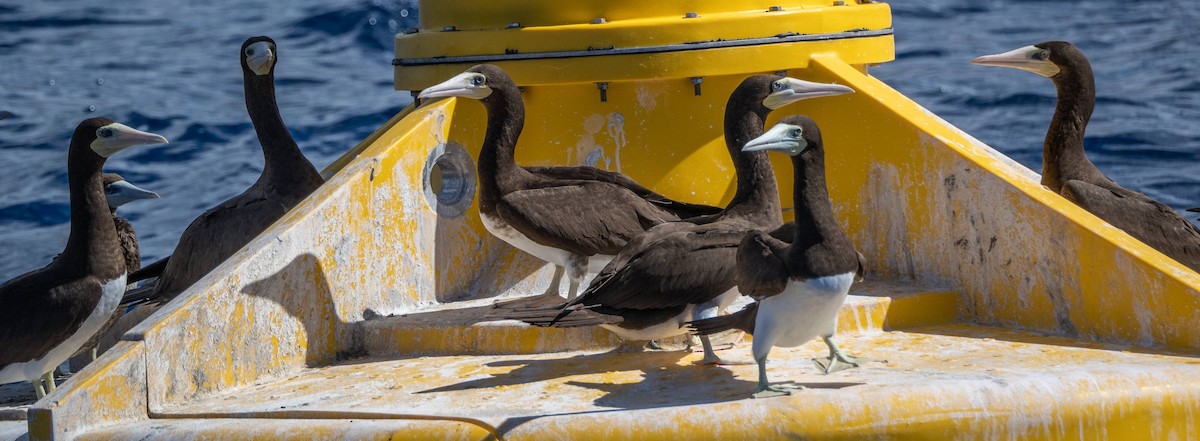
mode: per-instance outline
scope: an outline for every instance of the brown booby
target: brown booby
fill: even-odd
[[[265,158],[264,168],[258,180],[244,192],[208,210],[193,221],[182,234],[174,251],[168,260],[149,300],[163,302],[171,300],[239,250],[319,187],[324,181],[318,171],[304,156],[285,126],[275,101],[274,71],[278,56],[275,42],[267,37],[251,37],[243,43],[240,53],[247,110],[256,132]],[[136,300],[127,296],[126,302]]]
[[[139,131],[105,118],[91,118],[78,125],[73,134],[68,154],[68,177],[70,189],[71,227],[65,250],[44,268],[21,275],[0,285],[0,383],[27,381],[32,382],[39,399],[55,388],[52,372],[96,332],[114,312],[125,289],[126,270],[124,258],[111,212],[106,201],[101,171],[106,159],[113,154],[136,145],[167,143],[166,139],[158,135]]]
[[[794,193],[795,221],[774,233],[755,230],[744,236],[737,248],[736,267],[737,286],[740,292],[757,300],[743,310],[724,316],[690,322],[700,336],[737,328],[753,335],[752,352],[759,369],[758,387],[753,397],[761,397],[790,394],[789,388],[768,383],[765,362],[772,347],[796,347],[820,335],[831,350],[827,365],[818,365],[831,372],[839,362],[854,366],[866,361],[843,353],[833,342],[838,313],[852,283],[862,275],[862,259],[835,219],[826,187],[822,138],[816,123],[807,116],[788,116],[763,135],[747,143],[742,150],[747,152],[778,151],[791,155],[794,172]],[[791,232],[791,237],[780,238],[782,231]]]
[[[488,112],[488,126],[479,159],[480,195],[480,214],[485,227],[493,234],[510,244],[558,267],[550,287],[542,296],[558,298],[557,286],[564,269],[569,281],[568,299],[574,299],[585,274],[598,272],[632,239],[658,224],[714,214],[721,209],[673,201],[642,186],[625,176],[592,167],[522,167],[515,163],[515,147],[524,123],[524,107],[519,90],[510,77],[496,66],[483,64],[473,67],[461,74],[421,92],[417,98],[459,97],[479,99]]]
[[[628,340],[649,340],[665,338],[686,333],[685,323],[693,320],[715,317],[738,297],[735,272],[737,246],[749,231],[775,229],[783,223],[773,168],[765,152],[743,152],[741,146],[763,132],[764,120],[772,109],[801,99],[850,93],[853,89],[838,85],[813,83],[771,75],[757,75],[745,79],[732,93],[726,107],[724,127],[726,143],[737,173],[737,189],[734,197],[723,212],[701,223],[683,221],[660,224],[630,242],[596,278],[582,295],[557,309],[549,308],[516,309],[503,316],[536,325],[565,327],[599,325]],[[707,336],[701,335],[705,357],[697,364],[728,364],[717,357]]]
[[[590,167],[522,167],[515,163],[515,146],[523,126],[525,114],[520,90],[504,71],[493,65],[484,64],[475,66],[443,83],[424,89],[417,97],[423,99],[455,96],[480,100],[488,113],[488,125],[479,159],[481,219],[489,232],[515,247],[555,265],[555,275],[543,297],[558,298],[558,287],[564,272],[569,281],[568,299],[573,299],[585,274],[597,272],[631,239],[660,223],[719,212],[718,208],[674,201],[650,190],[621,174]]]
[[[979,57],[973,60],[973,64],[1014,68],[1031,72],[1050,78],[1056,87],[1057,103],[1043,146],[1043,169],[1041,183],[1072,202],[1191,269],[1200,272],[1200,230],[1175,211],[1141,193],[1124,188],[1105,176],[1086,156],[1084,150],[1084,131],[1095,106],[1095,91],[1093,74],[1088,60],[1078,48],[1069,42],[1051,41],[1020,48],[1004,53]]]
[[[136,233],[129,221],[116,214],[117,207],[136,200],[160,198],[157,193],[140,188],[128,182],[117,173],[104,173],[102,176],[106,201],[112,217],[124,258],[125,266],[127,273],[132,273],[140,268],[140,255]],[[114,325],[121,315],[121,309],[117,308],[109,319],[71,358],[72,362],[71,366],[73,371],[78,371],[76,366],[80,361],[77,357],[84,353],[89,355],[83,362],[94,361],[97,357],[97,341]],[[127,284],[133,284],[128,275],[126,279]]]
[[[114,173],[104,173],[102,177],[103,181],[106,201],[113,219],[114,223],[123,252],[127,272],[131,273],[141,268],[139,251],[136,233],[129,221],[117,215],[117,208],[132,201],[146,199],[156,199],[160,197],[157,193],[140,188],[130,183],[118,174]]]

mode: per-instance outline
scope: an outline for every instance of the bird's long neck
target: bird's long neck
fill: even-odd
[[[270,182],[281,188],[293,187],[292,183],[299,183],[312,178],[317,172],[298,147],[281,118],[276,101],[273,72],[266,75],[257,75],[247,70],[244,73],[244,84],[246,107],[264,154],[264,168],[258,183]],[[296,173],[302,169],[306,173]],[[309,187],[296,185],[294,187]]]
[[[794,191],[795,217],[796,229],[787,258],[790,275],[804,278],[831,276],[856,271],[858,263],[853,244],[838,224],[834,216],[825,181],[823,152],[817,149],[792,158],[795,176]]]
[[[801,247],[814,245],[844,234],[834,218],[824,176],[824,159],[821,151],[813,151],[792,157],[794,172],[794,189],[793,198],[795,209],[796,234],[792,246]]]
[[[1084,151],[1084,138],[1086,126],[1094,109],[1095,99],[1094,80],[1090,69],[1085,66],[1077,66],[1068,71],[1064,71],[1054,78],[1057,94],[1056,108],[1044,142],[1043,151],[1043,169],[1042,184],[1058,193],[1068,180],[1082,180],[1095,183],[1097,178],[1103,179],[1103,176],[1087,157]]]
[[[753,109],[743,105],[729,105],[727,109],[724,126],[726,143],[735,169],[737,178],[735,195],[721,215],[725,217],[734,216],[750,219],[766,228],[773,228],[782,224],[781,208],[778,197],[778,190],[773,169],[766,152],[742,152],[741,148],[749,141],[763,134],[763,127],[768,110],[764,107],[760,109]]]
[[[78,148],[73,147],[68,154],[68,176],[70,191],[71,222],[69,237],[65,249],[55,262],[75,270],[81,275],[91,273],[104,280],[110,280],[124,274],[126,270],[121,253],[113,220],[105,198],[101,171],[104,161],[86,147]]]
[[[523,128],[525,112],[518,88],[501,86],[493,88],[493,94],[483,101],[488,117],[487,127],[479,158],[480,199],[481,209],[489,213],[501,196],[501,188],[506,180],[522,173],[524,169],[518,166],[515,160],[515,146]]]

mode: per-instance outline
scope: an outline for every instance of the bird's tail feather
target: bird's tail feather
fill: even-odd
[[[688,327],[695,333],[699,335],[709,335],[725,331],[731,329],[739,329],[749,334],[753,334],[757,312],[759,304],[755,302],[741,310],[727,315],[688,322]]]

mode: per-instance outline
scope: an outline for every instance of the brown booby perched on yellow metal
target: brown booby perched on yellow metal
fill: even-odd
[[[559,308],[517,309],[504,316],[536,325],[565,327],[599,325],[628,340],[654,340],[686,333],[685,323],[692,320],[714,317],[737,298],[735,267],[737,245],[749,231],[774,229],[783,223],[775,175],[765,152],[742,152],[741,146],[762,132],[766,117],[774,109],[802,99],[850,93],[853,89],[838,85],[812,83],[773,75],[757,75],[745,79],[730,96],[724,118],[725,139],[737,173],[737,191],[724,212],[700,222],[679,221],[656,226],[624,247],[581,296]],[[707,336],[701,336],[705,357],[698,363],[709,364],[725,363],[715,355]]]
[[[524,124],[524,104],[518,88],[507,74],[496,66],[484,64],[472,67],[464,73],[422,91],[417,98],[462,97],[480,100],[487,110],[488,124],[479,159],[481,219],[488,231],[517,248],[557,266],[554,279],[544,295],[558,298],[557,288],[564,268],[570,284],[568,299],[573,299],[585,274],[597,272],[630,240],[657,224],[718,212],[718,208],[673,201],[642,186],[624,175],[590,167],[522,167],[515,162],[515,148]]]
[[[737,248],[736,271],[738,290],[758,301],[740,311],[724,316],[689,323],[701,336],[734,328],[753,334],[752,352],[760,370],[756,397],[790,394],[787,388],[769,385],[766,373],[766,359],[773,346],[795,347],[821,335],[831,351],[826,364],[817,363],[826,372],[834,370],[839,362],[853,367],[865,361],[843,353],[833,342],[837,316],[852,283],[863,275],[861,258],[833,215],[824,175],[824,153],[821,135],[815,122],[806,116],[789,116],[763,135],[744,145],[743,152],[780,151],[791,155],[794,171],[794,192],[795,222],[774,232],[752,231],[744,236]]]
[[[51,373],[97,331],[113,313],[125,289],[126,270],[124,256],[105,196],[101,170],[108,156],[132,146],[165,143],[165,138],[154,134],[138,131],[105,118],[93,118],[84,121],[75,128],[68,154],[68,176],[70,189],[71,229],[64,251],[44,268],[21,275],[0,286],[0,384],[22,380],[33,382],[39,399],[55,387]],[[47,381],[43,387],[39,378]]]
[[[265,157],[264,167],[259,179],[244,192],[208,210],[193,221],[183,233],[176,248],[168,260],[149,299],[168,302],[235,253],[325,182],[316,169],[304,156],[289,133],[280,116],[275,97],[274,71],[277,60],[276,42],[267,37],[251,37],[242,44],[240,56],[244,82],[246,108],[254,126]],[[126,301],[138,300],[127,295]]]
[[[1200,272],[1200,230],[1169,207],[1141,193],[1124,188],[1105,176],[1085,155],[1083,142],[1085,129],[1095,106],[1095,87],[1091,66],[1082,52],[1070,42],[1052,41],[1024,47],[1006,53],[977,57],[972,64],[1017,68],[1051,78],[1057,90],[1057,106],[1044,142],[1042,184],[1088,211],[1188,267]]]

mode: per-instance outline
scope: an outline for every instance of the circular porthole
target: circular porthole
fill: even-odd
[[[476,181],[475,166],[471,157],[461,145],[452,142],[440,144],[431,151],[423,169],[424,192],[428,203],[441,217],[460,217],[470,205],[474,196]]]

